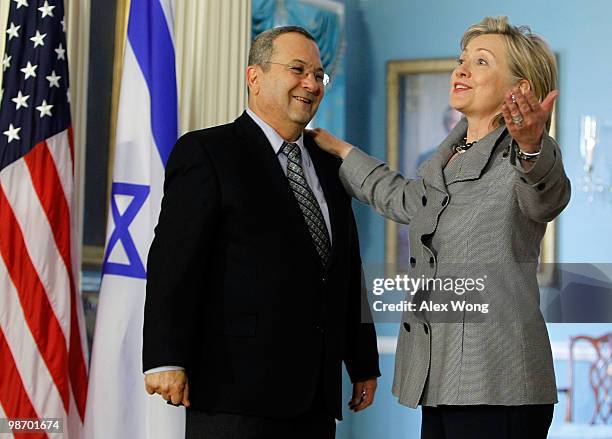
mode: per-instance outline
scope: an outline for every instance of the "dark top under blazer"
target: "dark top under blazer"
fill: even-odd
[[[167,164],[161,213],[148,259],[143,352],[143,370],[169,365],[183,366],[187,371],[192,407],[196,409],[280,418],[296,416],[310,408],[319,378],[323,380],[326,406],[331,415],[341,419],[341,364],[343,360],[353,382],[380,375],[374,325],[361,323],[361,265],[357,232],[349,198],[338,179],[339,161],[318,149],[307,135],[305,140],[328,204],[332,231],[332,255],[327,269],[323,270],[299,208],[291,192],[280,164],[264,133],[249,116],[244,113],[234,123],[186,134],[177,141]]]

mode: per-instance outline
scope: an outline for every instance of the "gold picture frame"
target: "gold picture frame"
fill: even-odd
[[[396,170],[400,169],[400,137],[401,129],[400,120],[402,116],[402,98],[408,92],[401,89],[407,75],[436,75],[445,74],[449,76],[445,86],[447,94],[450,81],[450,74],[456,65],[456,58],[439,59],[403,60],[391,61],[387,62],[387,137],[386,141],[387,153],[387,161],[390,168]],[[538,281],[541,286],[549,286],[554,284],[555,276],[554,264],[556,255],[556,232],[555,221],[549,223],[541,245],[540,261],[541,265],[538,270]],[[391,273],[399,273],[399,224],[386,219],[385,234],[385,265]],[[556,128],[556,111],[553,113],[550,135],[555,138]]]

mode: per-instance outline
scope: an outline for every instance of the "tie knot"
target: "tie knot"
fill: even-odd
[[[281,148],[281,153],[285,154],[288,157],[300,157],[300,151],[299,147],[296,143],[292,143],[284,142]]]

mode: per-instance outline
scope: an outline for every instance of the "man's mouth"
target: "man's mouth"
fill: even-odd
[[[299,96],[293,96],[293,98],[299,101],[307,104],[311,104],[313,101],[310,99]]]

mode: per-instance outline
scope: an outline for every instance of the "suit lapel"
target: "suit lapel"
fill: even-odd
[[[460,171],[446,181],[447,185],[457,182],[477,179],[481,176],[484,169],[489,162],[491,156],[495,148],[503,138],[502,134],[505,132],[506,128],[502,126],[491,132],[465,153],[465,156]]]
[[[263,179],[263,192],[259,195],[273,199],[275,205],[280,204],[284,211],[299,224],[312,248],[313,253],[318,259],[318,254],[310,236],[301,211],[288,185],[286,175],[273,149],[261,128],[244,112],[235,122],[238,135],[243,139],[250,163],[249,167],[256,170],[255,174],[260,183]],[[332,231],[332,251],[330,259],[330,264],[334,257],[334,243],[337,237],[336,224],[338,223],[337,196],[334,192],[333,187],[334,170],[330,170],[323,152],[316,146],[310,137],[306,135],[303,142],[309,153],[326,199],[330,218],[330,224]]]
[[[444,193],[447,193],[443,169],[453,153],[453,146],[461,139],[465,136],[467,129],[467,122],[465,118],[462,118],[448,136],[442,142],[433,156],[419,167],[417,173],[425,182],[427,186],[433,187]]]
[[[418,169],[418,175],[422,177],[427,185],[435,188],[445,193],[447,192],[446,186],[459,181],[471,180],[479,178],[488,162],[495,148],[503,138],[503,134],[506,130],[505,126],[499,127],[481,140],[473,148],[466,152],[463,165],[458,173],[445,181],[444,172],[444,168],[453,153],[453,146],[459,142],[465,137],[467,130],[467,122],[464,117],[456,126],[438,148],[435,154]]]
[[[244,112],[236,121],[236,125],[238,134],[242,139],[248,155],[249,167],[255,170],[255,174],[257,179],[264,182],[265,192],[260,196],[272,197],[286,205],[287,209],[291,206],[291,196],[286,179],[286,176],[273,149],[264,133],[258,125]]]

